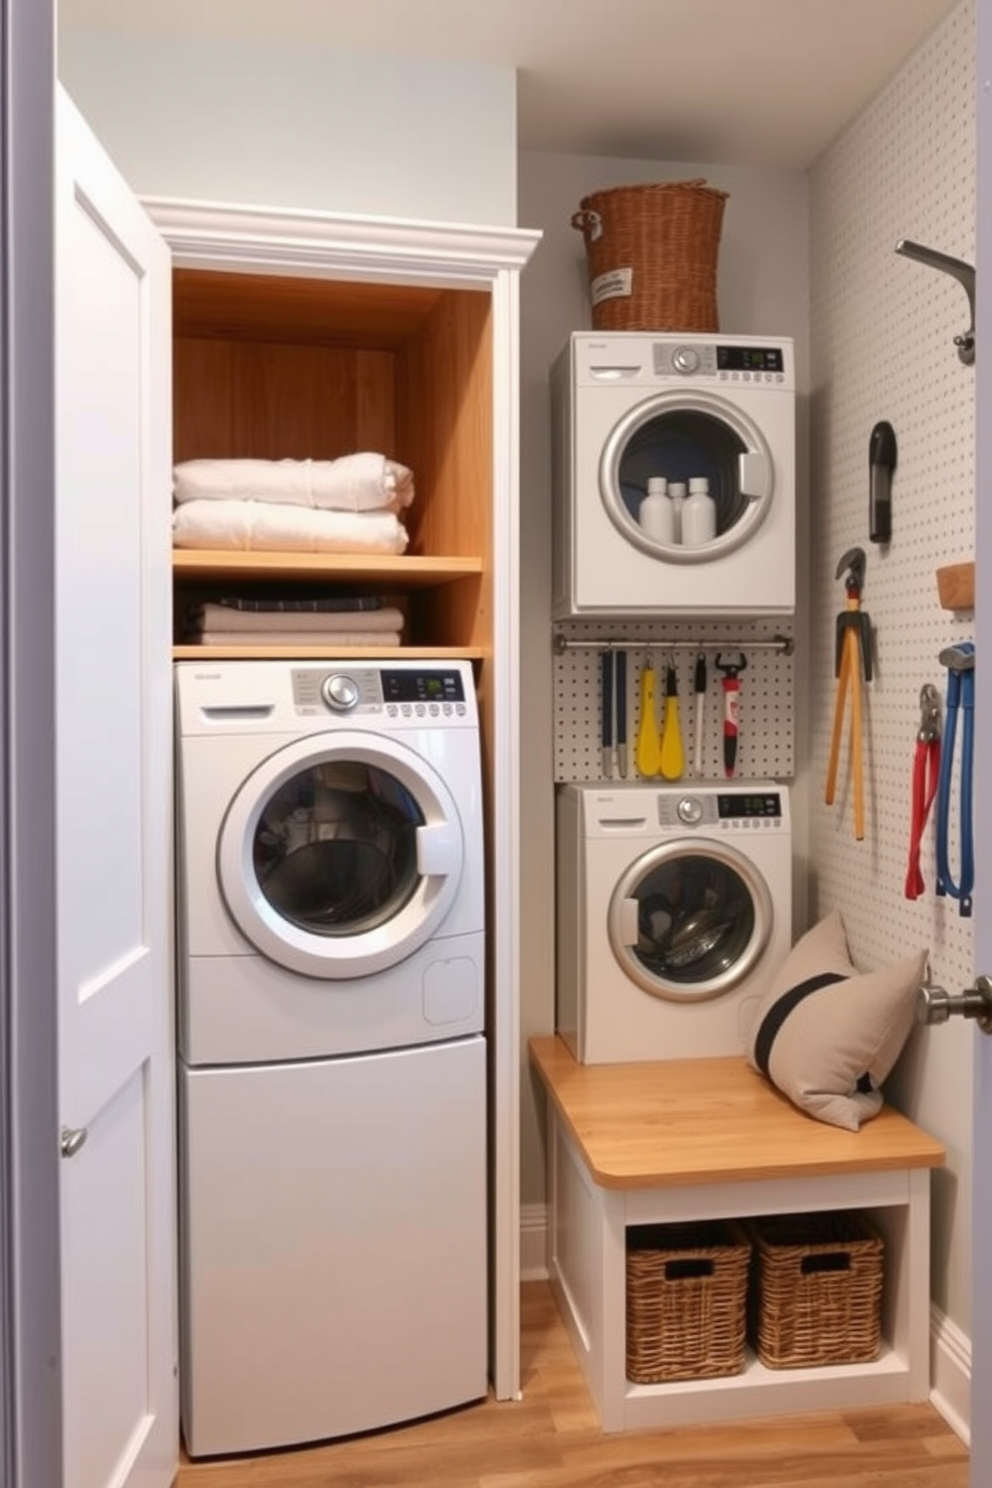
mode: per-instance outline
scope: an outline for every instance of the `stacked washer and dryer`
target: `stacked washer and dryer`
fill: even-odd
[[[555,529],[553,619],[727,621],[792,614],[795,607],[795,376],[791,339],[676,333],[574,333],[552,370]],[[790,948],[792,931],[792,840],[788,789],[776,780],[687,780],[675,783],[568,782],[557,790],[557,1029],[581,1063],[702,1057],[743,1051],[756,1001]],[[716,536],[698,546],[656,538],[638,517],[653,476],[676,483],[704,476],[716,506]]]
[[[487,1393],[487,1196],[483,818],[478,717],[470,663],[235,661],[177,664],[179,1080],[183,1427],[191,1455],[229,1454],[348,1434],[428,1414]]]

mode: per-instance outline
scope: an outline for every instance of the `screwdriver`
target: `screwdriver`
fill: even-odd
[[[660,750],[660,773],[664,779],[673,780],[681,779],[684,769],[684,755],[679,712],[678,687],[676,667],[670,661],[666,671],[665,700]]]
[[[705,653],[700,651],[697,656],[694,673],[695,719],[694,756],[694,774],[698,779],[703,773],[703,745],[705,702],[708,683]]]

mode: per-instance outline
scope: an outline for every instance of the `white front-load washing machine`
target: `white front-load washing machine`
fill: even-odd
[[[742,1052],[757,1004],[771,976],[789,954],[792,926],[792,847],[788,792],[781,784],[758,782],[721,785],[565,785],[557,794],[557,905],[556,950],[557,1030],[580,1062],[590,1064],[715,1056]]]
[[[192,1456],[235,1453],[345,1435],[421,1416],[481,1397],[487,1390],[487,1260],[484,840],[479,730],[471,664],[465,661],[191,661],[177,664],[177,876],[181,1245],[181,1401],[186,1445]]]
[[[789,614],[795,608],[795,380],[791,338],[635,332],[601,334],[574,332],[551,370],[555,528],[553,618],[659,615],[698,616]],[[661,479],[668,489],[706,481],[713,535],[692,543],[680,492],[667,530],[645,521],[650,480]]]

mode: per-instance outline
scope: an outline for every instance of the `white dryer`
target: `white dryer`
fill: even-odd
[[[471,663],[286,661],[183,662],[177,666],[179,1077],[181,1215],[181,1401],[186,1446],[193,1456],[237,1453],[364,1431],[478,1399],[487,1391],[487,1159],[484,952],[483,816],[478,722]]]
[[[553,463],[555,526],[553,617],[774,615],[791,613],[795,606],[795,385],[793,344],[789,338],[634,332],[603,334],[580,332],[573,334],[552,369]],[[715,533],[698,547],[648,529],[640,518],[650,479],[660,477],[670,485],[705,478],[715,509]]]
[[[714,1056],[742,1052],[758,998],[790,949],[792,925],[792,848],[788,792],[777,783],[761,782],[720,785],[565,785],[557,794],[557,1029],[580,1062],[590,1064]]]

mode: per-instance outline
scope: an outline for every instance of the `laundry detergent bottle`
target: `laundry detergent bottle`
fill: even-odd
[[[681,531],[682,543],[686,546],[701,546],[712,541],[716,536],[716,504],[709,492],[708,477],[695,477],[689,480],[689,494],[681,510]]]
[[[642,531],[655,542],[669,544],[674,541],[674,515],[672,506],[667,494],[667,479],[655,476],[648,479],[648,490],[640,505],[638,519]]]
[[[674,524],[674,541],[677,543],[682,541],[682,523],[681,515],[687,496],[687,489],[685,481],[668,481],[668,497],[673,508]]]

